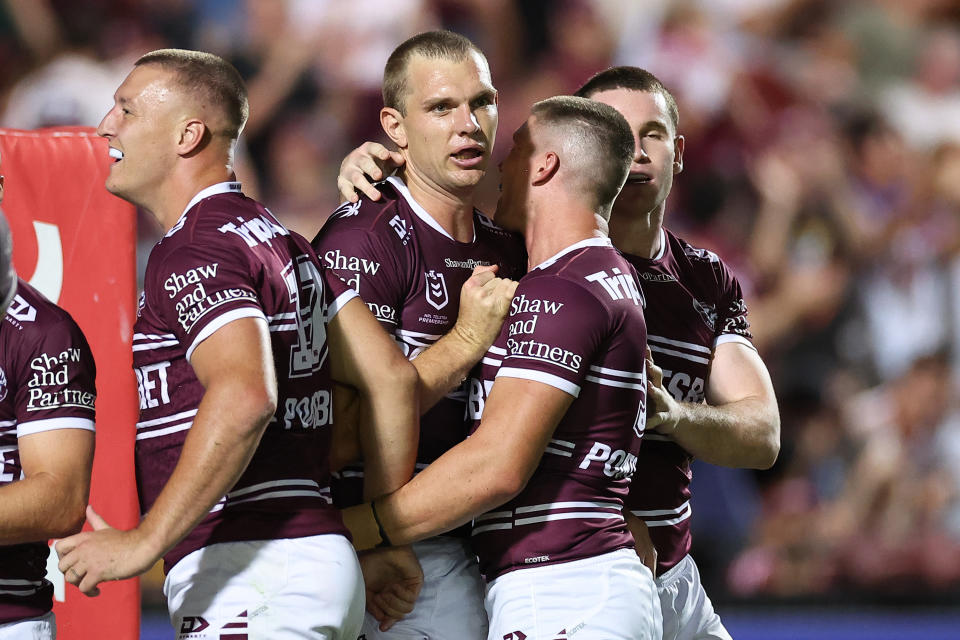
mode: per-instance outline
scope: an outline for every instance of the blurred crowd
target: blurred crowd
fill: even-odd
[[[488,55],[500,97],[499,159],[533,100],[572,91],[594,72],[616,63],[641,66],[657,74],[679,99],[681,132],[686,138],[685,167],[667,204],[667,226],[692,242],[718,252],[733,268],[747,292],[756,344],[773,374],[783,419],[783,451],[773,470],[761,473],[700,468],[694,482],[695,553],[711,559],[713,595],[794,597],[851,591],[886,594],[960,591],[960,88],[960,2],[953,0],[202,0],[0,0],[0,127],[29,128],[63,124],[96,125],[112,103],[112,94],[140,53],[169,46],[210,50],[232,61],[249,82],[251,107],[240,171],[247,192],[259,197],[290,227],[311,238],[338,201],[335,179],[341,157],[364,140],[383,140],[378,121],[382,67],[392,47],[417,31],[445,26],[471,37]],[[491,170],[480,200],[487,211],[494,209],[499,176]],[[144,258],[159,229],[142,214],[139,233]]]

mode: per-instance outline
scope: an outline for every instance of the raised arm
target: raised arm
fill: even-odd
[[[89,518],[103,528],[97,531],[81,533],[59,542],[60,570],[87,595],[96,595],[98,582],[133,577],[148,569],[202,520],[213,506],[238,480],[255,452],[263,432],[276,409],[277,387],[267,323],[262,318],[242,318],[223,326],[196,347],[190,362],[205,391],[174,470],[153,506],[137,527],[127,532],[107,528],[94,514]]]
[[[471,436],[448,451],[396,492],[375,500],[377,516],[391,544],[407,544],[448,531],[513,498],[523,489],[535,469],[554,430],[574,399],[572,395],[551,386],[524,379],[501,377],[495,382],[485,406],[481,424]],[[368,548],[379,544],[382,539],[369,502],[344,511],[344,519],[353,534],[357,548]]]
[[[730,467],[767,469],[776,461],[780,446],[780,422],[778,406],[768,371],[756,350],[740,342],[727,342],[716,346],[706,391],[707,404],[679,402],[662,386],[662,372],[648,357],[648,393],[655,412],[647,418],[647,428],[669,436],[694,456],[710,463]]]
[[[358,424],[360,445],[364,461],[364,492],[366,496],[377,496],[394,490],[403,485],[413,474],[419,438],[419,417],[417,387],[417,372],[359,298],[353,298],[329,321],[328,330],[333,376],[336,381],[359,390],[361,403]]]

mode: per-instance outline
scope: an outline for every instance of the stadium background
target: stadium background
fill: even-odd
[[[615,63],[642,66],[657,74],[677,96],[686,143],[685,167],[668,202],[667,225],[691,241],[717,251],[733,266],[747,293],[756,342],[774,377],[782,414],[783,449],[775,468],[761,473],[697,465],[694,482],[694,553],[715,604],[736,638],[948,638],[960,628],[960,322],[960,2],[944,0],[0,0],[0,126],[26,129],[59,124],[97,125],[136,56],[168,45],[213,51],[233,61],[249,82],[252,117],[243,138],[241,180],[286,223],[310,238],[337,202],[335,178],[341,156],[364,139],[381,139],[377,117],[382,66],[393,46],[417,31],[443,26],[467,34],[487,53],[501,98],[497,158],[505,156],[512,133],[534,100],[574,89],[594,72]],[[163,613],[159,571],[143,579],[144,638],[172,636]],[[140,214],[138,239],[140,269],[159,231],[151,217]],[[493,211],[498,177],[494,170],[484,184],[482,207]]]

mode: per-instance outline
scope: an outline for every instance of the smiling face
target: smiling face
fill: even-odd
[[[410,60],[406,69],[408,92],[404,99],[405,115],[394,109],[385,108],[382,115],[385,128],[400,148],[407,161],[406,171],[415,173],[425,183],[443,192],[461,197],[469,194],[486,173],[498,123],[497,94],[492,84],[488,66],[481,56],[471,53],[462,60],[436,59],[415,55]]]
[[[590,98],[613,107],[619,111],[627,121],[634,135],[635,153],[628,180],[614,205],[614,215],[634,215],[638,210],[645,213],[663,205],[672,187],[673,176],[682,170],[683,137],[676,134],[665,97],[660,93],[619,88],[593,93]]]
[[[150,194],[169,172],[176,158],[176,122],[181,110],[181,102],[172,73],[165,71],[157,65],[136,66],[115,93],[113,106],[100,123],[97,132],[108,140],[114,161],[105,185],[111,193],[136,204],[146,206]]]

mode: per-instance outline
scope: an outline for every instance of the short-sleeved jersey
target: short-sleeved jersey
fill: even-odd
[[[466,243],[456,241],[415,201],[400,178],[392,177],[377,185],[383,196],[377,203],[366,199],[354,204],[344,204],[330,217],[313,241],[313,245],[324,264],[356,291],[409,358],[413,359],[451,329],[458,316],[460,290],[475,266],[497,264],[499,276],[519,279],[525,268],[525,253],[521,237],[502,229],[478,212],[474,213],[474,240]],[[467,426],[463,424],[465,389],[463,385],[450,393],[422,416],[417,468],[421,469],[466,437]],[[343,481],[335,484],[337,503],[345,506],[359,502],[362,494],[362,466],[352,465],[343,470]]]
[[[133,343],[135,371],[139,387],[140,413],[136,438],[136,469],[142,512],[149,510],[171,475],[205,390],[189,362],[197,346],[225,325],[240,318],[259,318],[268,323],[278,387],[277,411],[269,423],[250,462],[240,479],[190,534],[164,557],[167,570],[187,553],[218,542],[291,538],[328,533],[347,534],[330,497],[328,460],[332,418],[332,388],[325,323],[354,295],[339,279],[325,273],[305,239],[287,230],[260,204],[242,195],[238,183],[221,183],[204,189],[193,199],[184,214],[154,248],[148,261]]]
[[[91,351],[81,331],[67,312],[58,307],[22,280],[18,280],[16,294],[4,318],[0,320],[0,487],[23,478],[17,438],[62,429],[94,430],[95,366]],[[51,610],[53,587],[45,578],[48,549],[46,540],[25,544],[0,546],[0,624],[40,616]]]
[[[665,229],[661,234],[661,251],[652,260],[627,254],[625,258],[636,268],[646,295],[648,339],[654,361],[663,371],[663,384],[676,400],[696,403],[703,402],[714,349],[718,344],[732,341],[741,342],[752,347],[746,308],[739,283],[714,252],[692,246]],[[630,491],[628,506],[634,514],[645,520],[658,553],[658,575],[676,565],[690,550],[690,507],[691,455],[670,439],[655,433],[647,433],[638,461],[638,470]]]
[[[472,531],[473,546],[488,580],[513,570],[586,558],[634,545],[623,516],[623,505],[636,464],[645,422],[646,383],[645,360],[646,334],[642,298],[634,270],[604,237],[579,242],[532,270],[519,282],[504,328],[471,379],[468,409],[475,430],[481,420],[484,403],[497,379],[508,377],[537,381],[560,389],[576,398],[556,428],[538,466],[523,491],[511,501],[475,519]]]

